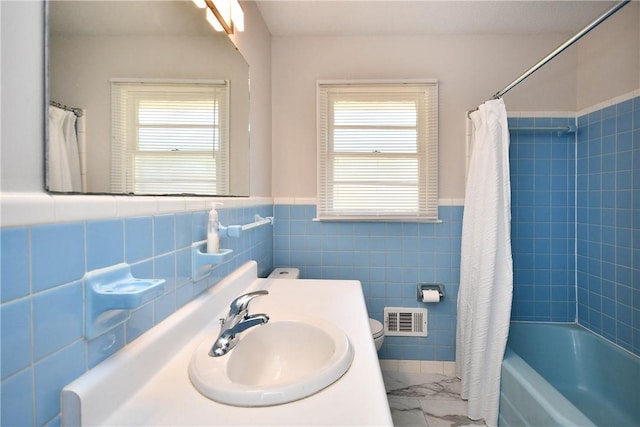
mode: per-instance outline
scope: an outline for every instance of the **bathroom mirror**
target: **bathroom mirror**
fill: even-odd
[[[58,105],[47,114],[46,185],[47,191],[98,194],[191,194],[237,196],[249,196],[249,66],[226,34],[215,32],[206,20],[205,9],[198,9],[191,0],[167,1],[79,1],[51,0],[47,2],[48,32],[48,103]],[[116,94],[121,86],[127,87],[123,98]],[[67,107],[81,111],[67,113]],[[69,185],[69,172],[74,185]]]

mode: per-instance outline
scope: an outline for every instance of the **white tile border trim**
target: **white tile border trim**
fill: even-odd
[[[613,105],[621,103],[634,98],[640,96],[640,88],[635,90],[619,96],[615,97],[592,106],[579,111],[576,113],[576,117],[580,117],[593,112],[609,107]]]
[[[316,205],[317,201],[316,197],[274,197],[273,202],[276,205]],[[464,198],[442,198],[437,201],[440,206],[460,206],[464,205]]]
[[[543,118],[549,117],[572,118],[576,118],[629,100],[640,96],[640,88],[615,97],[578,111],[508,111],[507,113],[508,117],[515,118],[525,117],[530,118],[542,117]]]
[[[274,197],[274,204],[279,204],[302,205],[314,205],[317,203],[317,199],[314,197]]]
[[[435,361],[405,360],[381,359],[380,362],[381,371],[396,372],[432,374],[440,374],[452,377],[456,377],[456,369],[454,361]]]
[[[120,196],[100,195],[53,195],[45,193],[9,192],[0,193],[0,226],[5,227],[10,227],[96,220],[137,216],[165,214],[208,210],[213,202],[223,202],[223,208],[253,207],[273,204],[273,199],[268,197],[229,198],[225,197]]]
[[[53,199],[50,195],[42,193],[2,193],[0,196],[0,223],[3,227],[35,224],[56,223],[55,205]]]

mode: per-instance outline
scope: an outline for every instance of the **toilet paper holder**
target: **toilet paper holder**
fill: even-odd
[[[444,285],[441,283],[417,283],[417,300],[423,303],[423,291],[437,291],[439,296],[439,303],[443,300],[445,296],[444,289]]]

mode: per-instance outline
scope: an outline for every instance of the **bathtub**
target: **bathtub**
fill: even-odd
[[[502,368],[499,420],[499,426],[640,426],[640,358],[610,343],[580,326],[571,324],[512,323]]]

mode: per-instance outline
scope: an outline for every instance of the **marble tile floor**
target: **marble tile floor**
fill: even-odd
[[[477,422],[466,417],[467,403],[460,398],[460,383],[458,379],[439,374],[432,374],[389,371],[383,371],[383,377],[391,410],[393,421],[395,427],[460,427],[486,424],[481,420]]]

